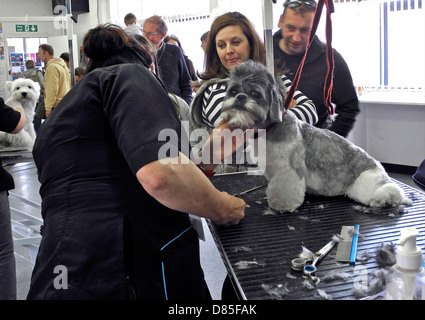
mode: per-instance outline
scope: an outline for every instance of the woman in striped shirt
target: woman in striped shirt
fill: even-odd
[[[220,115],[223,102],[226,92],[229,72],[239,64],[250,59],[257,62],[266,63],[266,56],[265,47],[250,21],[242,14],[238,12],[229,12],[216,18],[212,24],[206,48],[205,72],[200,75],[202,82],[191,105],[191,118],[194,126],[197,127],[227,129],[226,122],[221,121]],[[295,91],[294,98],[289,107],[289,112],[293,112],[297,118],[310,124],[313,125],[317,122],[318,118],[315,106],[313,102],[299,91]],[[281,70],[281,76],[288,92],[292,84],[291,80],[284,75]],[[211,164],[207,170],[212,170],[216,167]]]

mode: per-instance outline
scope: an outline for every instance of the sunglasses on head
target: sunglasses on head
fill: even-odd
[[[300,6],[304,4],[305,6],[309,8],[314,9],[316,8],[316,2],[312,0],[289,0],[284,3],[284,8],[295,8]]]

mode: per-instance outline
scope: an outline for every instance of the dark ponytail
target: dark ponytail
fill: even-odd
[[[148,51],[137,41],[132,37],[127,35],[121,27],[113,24],[103,24],[105,25],[100,25],[88,31],[83,40],[83,47],[84,53],[89,60],[86,69],[88,73],[96,68],[125,63],[131,63],[140,64],[148,68],[151,62],[151,57]]]

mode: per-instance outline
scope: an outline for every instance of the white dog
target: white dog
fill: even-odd
[[[334,196],[345,195],[358,202],[375,207],[411,205],[411,200],[405,197],[401,188],[391,181],[381,164],[361,149],[342,137],[326,129],[320,129],[300,121],[290,111],[282,116],[282,96],[286,96],[286,90],[280,80],[272,76],[263,65],[248,60],[232,70],[222,110],[222,117],[228,120],[230,125],[236,128],[269,128],[266,138],[266,154],[264,174],[268,181],[267,194],[269,207],[281,212],[294,212],[304,201],[305,193],[324,196]]]
[[[0,144],[4,146],[15,147],[23,147],[30,151],[32,151],[36,135],[34,129],[33,122],[35,107],[40,94],[40,85],[30,79],[19,78],[14,81],[6,81],[6,90],[9,95],[9,99],[4,103],[10,107],[14,107],[20,105],[24,110],[26,121],[24,128],[18,134],[11,134],[0,132]]]

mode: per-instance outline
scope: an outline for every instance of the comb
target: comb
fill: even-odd
[[[336,253],[335,260],[341,262],[348,262],[351,264],[355,264],[357,247],[358,235],[359,229],[359,225],[354,226],[342,226],[340,235],[341,239],[338,244]]]

